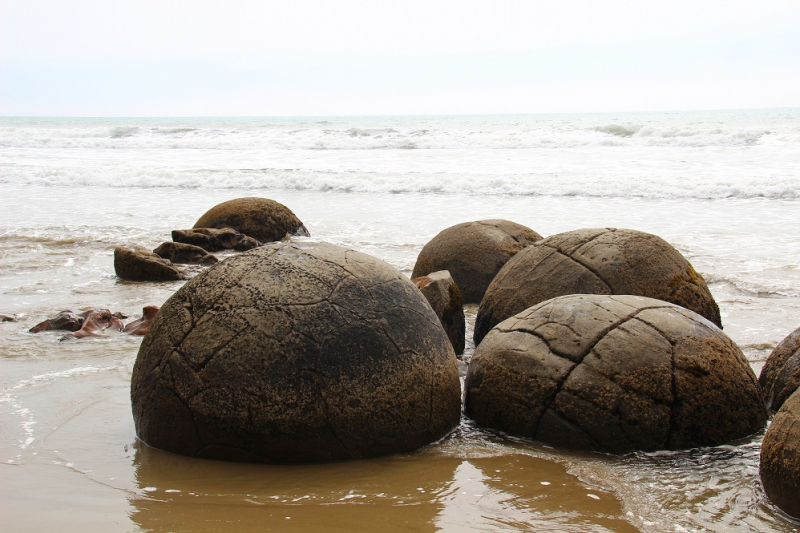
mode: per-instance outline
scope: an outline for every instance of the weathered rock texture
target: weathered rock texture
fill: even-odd
[[[79,313],[75,313],[70,310],[65,310],[60,312],[56,315],[37,324],[28,330],[31,333],[37,333],[45,331],[57,330],[61,330],[73,332],[80,330],[86,317],[89,312]]]
[[[176,242],[164,242],[152,251],[157,255],[174,263],[191,264],[197,264],[209,266],[218,262],[218,259],[199,246]]]
[[[263,243],[281,240],[288,235],[309,236],[308,230],[289,208],[273,200],[253,197],[229,200],[220,204],[207,211],[195,224],[193,228],[231,228],[256,239]]]
[[[759,381],[763,391],[766,404],[769,409],[777,411],[783,404],[800,386],[800,327],[783,340],[772,352],[768,358],[760,374]]]
[[[137,251],[121,247],[117,247],[114,252],[114,266],[117,276],[127,281],[170,281],[184,279],[184,275],[168,260],[161,257],[154,253],[142,251]]]
[[[786,401],[774,417],[762,442],[760,464],[760,475],[766,493],[770,500],[788,514],[800,520],[800,391],[795,391]]]
[[[246,251],[256,247],[261,246],[262,243],[256,239],[243,234],[231,228],[216,229],[212,228],[196,228],[198,229],[180,230],[172,230],[171,235],[174,242],[196,246],[206,251],[211,252],[226,250]]]
[[[227,259],[188,282],[163,305],[143,341],[133,370],[131,391],[134,419],[139,437],[151,446],[190,456],[252,462],[305,463],[361,458],[412,450],[445,436],[460,420],[460,389],[455,354],[438,320],[418,289],[397,270],[372,256],[327,244],[275,243]]]
[[[537,233],[526,227],[507,220],[483,220],[458,224],[443,230],[424,246],[418,257],[412,273],[412,278],[420,277],[437,271],[448,270],[459,287],[464,303],[479,303],[491,281],[504,264],[521,249],[543,238]]]
[[[427,276],[411,279],[420,290],[433,309],[440,321],[457,355],[463,354],[465,346],[465,318],[461,294],[457,285],[448,271],[438,271]]]
[[[645,296],[671,302],[696,312],[721,327],[719,310],[704,280],[681,254],[664,240],[654,235],[627,229],[602,228],[577,230],[554,235],[538,242],[517,254],[501,269],[488,288],[479,308],[474,333],[476,346],[496,324],[534,305],[554,297],[571,294],[625,294]]]
[[[564,448],[619,453],[640,450],[678,449],[719,444],[757,432],[765,423],[767,415],[755,375],[738,347],[713,324],[689,310],[662,301],[636,296],[572,295],[548,300],[497,325],[474,352],[466,380],[465,410],[478,424]]]

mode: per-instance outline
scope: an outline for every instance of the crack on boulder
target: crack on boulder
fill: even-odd
[[[539,245],[544,246],[565,257],[569,259],[578,265],[584,268],[592,274],[602,283],[608,288],[611,293],[615,292],[611,286],[597,271],[587,264],[566,253],[560,249],[549,244],[540,242]]]

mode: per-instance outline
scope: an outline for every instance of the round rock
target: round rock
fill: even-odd
[[[418,257],[411,278],[418,278],[437,271],[448,270],[459,287],[464,303],[479,303],[491,281],[504,264],[521,249],[542,239],[541,235],[522,225],[506,220],[482,220],[480,221],[461,223],[443,230],[424,246]]]
[[[418,289],[395,268],[368,255],[328,244],[283,243],[263,246],[223,261],[189,281],[164,304],[144,338],[133,370],[131,390],[134,420],[139,438],[153,447],[191,456],[251,462],[306,463],[362,458],[413,450],[447,435],[460,420],[460,385],[454,351],[438,319]]]
[[[270,199],[254,197],[249,197],[231,200],[221,203],[207,211],[195,224],[193,228],[231,228],[265,243],[282,240],[288,235],[301,236],[309,236],[308,230],[289,208],[280,203]]]
[[[516,255],[506,263],[489,286],[479,308],[474,333],[476,346],[496,324],[534,305],[554,297],[571,294],[624,294],[645,296],[673,303],[694,311],[722,328],[719,309],[704,280],[678,251],[662,239],[652,234],[626,229],[603,228],[576,230],[555,235],[534,244]]]
[[[520,313],[496,326],[475,350],[466,379],[465,412],[479,424],[562,448],[618,453],[640,450],[680,449],[720,444],[752,434],[764,426],[767,416],[757,379],[741,351],[719,328],[696,313],[666,302],[638,296],[573,295],[551,299]]]
[[[762,443],[760,461],[760,476],[766,493],[770,500],[788,514],[800,520],[800,391],[795,391],[785,402],[775,415],[766,433]]]
[[[790,396],[800,387],[800,327],[788,336],[772,351],[763,368],[759,377],[759,382],[764,392],[765,401],[768,408],[774,411],[778,410],[786,400]]]

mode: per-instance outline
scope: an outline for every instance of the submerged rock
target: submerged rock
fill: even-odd
[[[132,335],[145,335],[148,331],[159,310],[159,307],[151,305],[149,306],[144,306],[141,318],[132,321],[125,325],[122,331],[125,333]]]
[[[483,220],[479,221],[462,223],[443,230],[424,246],[418,257],[411,278],[417,278],[437,271],[448,270],[460,289],[464,303],[479,303],[491,281],[504,264],[521,249],[542,239],[541,235],[522,225],[506,220]]]
[[[800,519],[800,391],[796,390],[784,403],[775,415],[763,439],[760,458],[760,476],[766,493],[770,500],[785,512],[795,518]]]
[[[53,317],[45,320],[28,329],[30,333],[36,333],[53,330],[78,331],[82,325],[87,313],[75,313],[70,310],[63,310]]]
[[[690,310],[662,301],[636,296],[576,295],[555,298],[530,308],[498,324],[478,346],[472,358],[466,380],[465,412],[479,424],[562,448],[618,453],[717,445],[752,434],[764,426],[767,416],[757,379],[739,348],[718,327]]]
[[[209,253],[204,249],[195,245],[177,242],[164,242],[152,251],[163,258],[169,260],[174,263],[193,264],[199,264],[205,266],[209,266],[218,262],[217,258]]]
[[[763,390],[766,404],[769,409],[777,411],[783,404],[800,386],[800,328],[798,328],[779,343],[769,356],[759,376],[759,382]]]
[[[114,265],[117,276],[124,280],[133,281],[172,281],[184,279],[184,275],[168,260],[161,257],[154,253],[142,251],[137,251],[121,247],[117,247],[114,252]]]
[[[602,228],[577,230],[554,235],[536,243],[517,254],[505,264],[489,286],[479,308],[474,333],[476,346],[496,324],[534,305],[554,297],[571,294],[627,294],[644,296],[670,302],[698,313],[722,328],[719,309],[704,280],[678,251],[661,238],[651,234],[625,229]]]
[[[438,317],[454,348],[456,355],[463,354],[465,346],[465,318],[462,300],[459,289],[457,285],[448,271],[438,271],[427,276],[411,279],[414,284],[419,288]]]
[[[133,371],[131,390],[134,420],[139,437],[153,447],[191,456],[239,461],[278,463],[307,463],[361,458],[414,450],[446,435],[460,422],[460,387],[454,351],[437,318],[418,289],[393,267],[368,255],[327,244],[274,243],[232,257],[190,280],[163,305],[141,346]]]
[[[262,245],[262,243],[256,239],[243,234],[231,228],[216,229],[212,228],[198,228],[186,230],[173,230],[171,234],[173,241],[177,243],[182,243],[195,246],[209,252],[213,252],[225,250],[247,251]]]
[[[107,309],[97,309],[95,310],[87,311],[80,329],[64,336],[61,340],[72,338],[98,337],[103,335],[106,329],[110,329],[113,331],[122,331],[123,325],[121,320]]]
[[[251,197],[231,200],[219,204],[208,211],[197,221],[193,228],[232,228],[263,243],[283,240],[287,236],[309,236],[308,230],[290,209],[280,203],[270,199]]]

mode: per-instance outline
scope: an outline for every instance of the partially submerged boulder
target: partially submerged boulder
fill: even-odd
[[[37,333],[45,331],[60,330],[74,332],[80,329],[87,314],[86,312],[82,313],[76,313],[70,310],[64,310],[54,316],[39,323],[29,329],[29,333]]]
[[[131,281],[172,281],[184,279],[184,275],[170,261],[150,252],[133,250],[118,246],[114,251],[114,266],[117,276],[124,280]]]
[[[171,234],[173,241],[177,243],[181,243],[198,247],[208,252],[213,252],[227,250],[246,251],[256,247],[261,246],[262,243],[256,239],[248,236],[231,228],[216,229],[212,228],[197,228],[186,230],[173,230]]]
[[[459,422],[461,394],[455,355],[438,319],[418,289],[396,269],[371,256],[328,244],[272,243],[230,258],[187,282],[162,307],[144,339],[133,370],[131,392],[134,419],[139,437],[153,447],[191,456],[239,461],[275,463],[307,463],[361,458],[414,450],[447,435]]]
[[[766,493],[770,500],[785,512],[796,519],[800,519],[800,390],[796,390],[784,403],[775,415],[762,441],[760,460],[760,476]]]
[[[448,271],[439,271],[426,276],[412,279],[412,281],[421,291],[439,319],[457,355],[463,354],[465,346],[465,317],[461,295],[457,285]]]
[[[479,424],[562,448],[618,453],[640,450],[679,449],[720,444],[752,434],[764,426],[767,416],[757,379],[739,348],[718,327],[690,310],[665,302],[637,296],[575,295],[555,298],[530,308],[497,325],[478,346],[472,358],[465,384],[465,412]]]
[[[769,409],[777,411],[783,404],[800,386],[800,327],[789,335],[772,351],[760,373],[759,382],[763,390],[766,404]]]
[[[483,220],[479,221],[462,223],[443,230],[424,246],[418,257],[412,273],[412,279],[443,270],[448,270],[460,289],[464,303],[479,303],[491,281],[504,264],[521,249],[542,239],[541,235],[522,225],[506,220]]]
[[[280,203],[270,199],[253,197],[248,197],[231,200],[221,203],[207,211],[195,224],[193,228],[232,228],[263,243],[279,241],[287,236],[309,236],[308,230],[290,209]]]
[[[534,305],[554,297],[571,294],[627,294],[644,296],[670,302],[698,313],[722,328],[719,309],[703,278],[679,252],[664,240],[654,235],[634,230],[609,228],[570,231],[551,236],[524,249],[505,264],[489,286],[479,308],[474,333],[476,346],[496,324]]]
[[[94,309],[84,313],[85,317],[80,329],[64,336],[61,340],[72,338],[81,338],[102,336],[106,330],[119,331],[123,331],[123,324],[121,320],[107,309]]]
[[[152,251],[157,255],[174,263],[191,264],[197,264],[205,266],[209,266],[218,262],[218,259],[199,246],[177,242],[164,242]]]
[[[150,305],[144,307],[141,317],[126,324],[122,330],[125,333],[132,335],[138,335],[142,336],[147,333],[159,310],[159,306]]]

